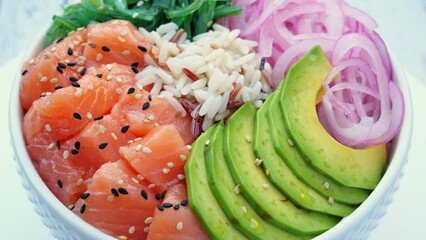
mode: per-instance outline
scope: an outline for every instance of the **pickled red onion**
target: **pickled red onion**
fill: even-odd
[[[324,126],[339,142],[352,147],[363,147],[387,143],[397,134],[403,121],[404,113],[404,103],[402,93],[393,81],[393,70],[389,54],[385,43],[376,31],[377,23],[367,14],[362,11],[351,6],[342,0],[272,0],[236,0],[232,4],[242,6],[244,10],[241,15],[225,19],[222,24],[230,28],[241,28],[241,37],[259,42],[258,50],[260,55],[266,58],[273,68],[272,79],[275,85],[282,81],[290,66],[317,44],[321,46],[334,67],[323,84],[326,91],[322,101],[317,108],[319,119]]]

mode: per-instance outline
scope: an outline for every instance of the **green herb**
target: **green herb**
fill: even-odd
[[[45,46],[49,45],[56,40],[66,36],[70,32],[82,27],[86,27],[89,23],[105,22],[114,19],[123,19],[131,22],[138,27],[143,27],[149,31],[155,30],[159,25],[173,21],[188,34],[188,38],[207,31],[215,20],[225,17],[237,15],[242,11],[241,7],[231,6],[232,0],[146,0],[142,1],[134,0],[82,0],[82,2],[65,7],[63,16],[53,16],[53,23],[48,32],[45,41]]]

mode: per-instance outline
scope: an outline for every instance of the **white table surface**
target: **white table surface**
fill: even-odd
[[[423,139],[426,132],[426,108],[421,104],[426,103],[426,49],[424,45],[426,41],[426,0],[406,0],[402,1],[392,0],[347,0],[370,14],[379,22],[380,32],[396,53],[404,66],[411,73],[409,79],[414,105],[414,131],[412,146],[404,177],[401,182],[400,187],[387,213],[376,230],[371,235],[370,239],[411,239],[426,239],[426,209],[424,205],[426,201],[426,160],[423,151]],[[18,67],[19,57],[14,57],[20,53],[31,40],[33,34],[44,27],[49,17],[42,13],[46,11],[57,12],[59,2],[66,2],[66,0],[47,1],[37,0],[20,0],[12,1],[0,0],[0,67],[0,73],[2,85],[0,89],[0,114],[3,118],[0,122],[0,180],[0,239],[43,239],[48,240],[53,238],[33,209],[27,198],[16,170],[16,166],[11,156],[12,152],[9,146],[9,139],[7,121],[7,106],[10,89],[15,72]],[[9,12],[6,9],[13,5],[22,7]],[[26,13],[29,19],[23,19],[18,16]],[[10,37],[9,32],[20,38],[17,40]],[[12,28],[7,24],[15,24],[16,28]]]

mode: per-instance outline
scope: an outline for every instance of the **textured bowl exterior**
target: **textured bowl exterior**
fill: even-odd
[[[22,122],[23,116],[19,100],[20,71],[18,69],[11,95],[9,109],[9,126],[12,146],[14,151],[14,158],[18,167],[18,172],[21,177],[23,186],[26,190],[29,199],[32,203],[36,212],[40,215],[44,223],[50,230],[53,236],[57,239],[71,240],[86,239],[101,239],[103,240],[114,239],[84,221],[74,214],[57,199],[46,186],[36,171],[27,153],[22,131],[21,124],[15,124]],[[394,74],[396,82],[398,83],[405,97],[405,118],[404,123],[400,132],[393,142],[393,147],[390,152],[390,164],[380,183],[367,199],[349,216],[345,218],[333,228],[314,239],[318,240],[367,239],[373,229],[377,227],[380,219],[385,215],[387,208],[392,201],[394,195],[398,188],[401,177],[402,178],[407,159],[408,151],[411,143],[412,129],[412,107],[410,94],[405,74],[392,52],[391,57],[394,68]],[[42,33],[31,50],[24,59],[28,59],[35,55],[41,48],[44,34],[47,31],[42,31]]]

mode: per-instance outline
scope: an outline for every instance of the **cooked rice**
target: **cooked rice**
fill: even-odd
[[[259,69],[262,60],[252,49],[257,46],[256,42],[238,38],[240,30],[231,30],[217,24],[213,24],[213,30],[194,37],[193,43],[186,39],[187,33],[183,33],[179,39],[174,38],[179,30],[177,24],[169,23],[159,27],[157,31],[149,32],[141,27],[140,32],[152,43],[156,49],[159,64],[167,65],[168,69],[157,65],[153,59],[145,59],[150,66],[147,67],[137,75],[138,83],[143,86],[154,84],[151,93],[163,95],[183,115],[187,114],[181,103],[181,99],[185,99],[192,109],[191,116],[195,119],[202,119],[200,123],[203,131],[210,127],[213,123],[227,118],[239,106],[246,102],[252,102],[256,107],[260,107],[271,92],[271,88],[266,78],[271,76],[271,66],[266,62],[263,70]],[[241,88],[237,93],[237,86]]]

